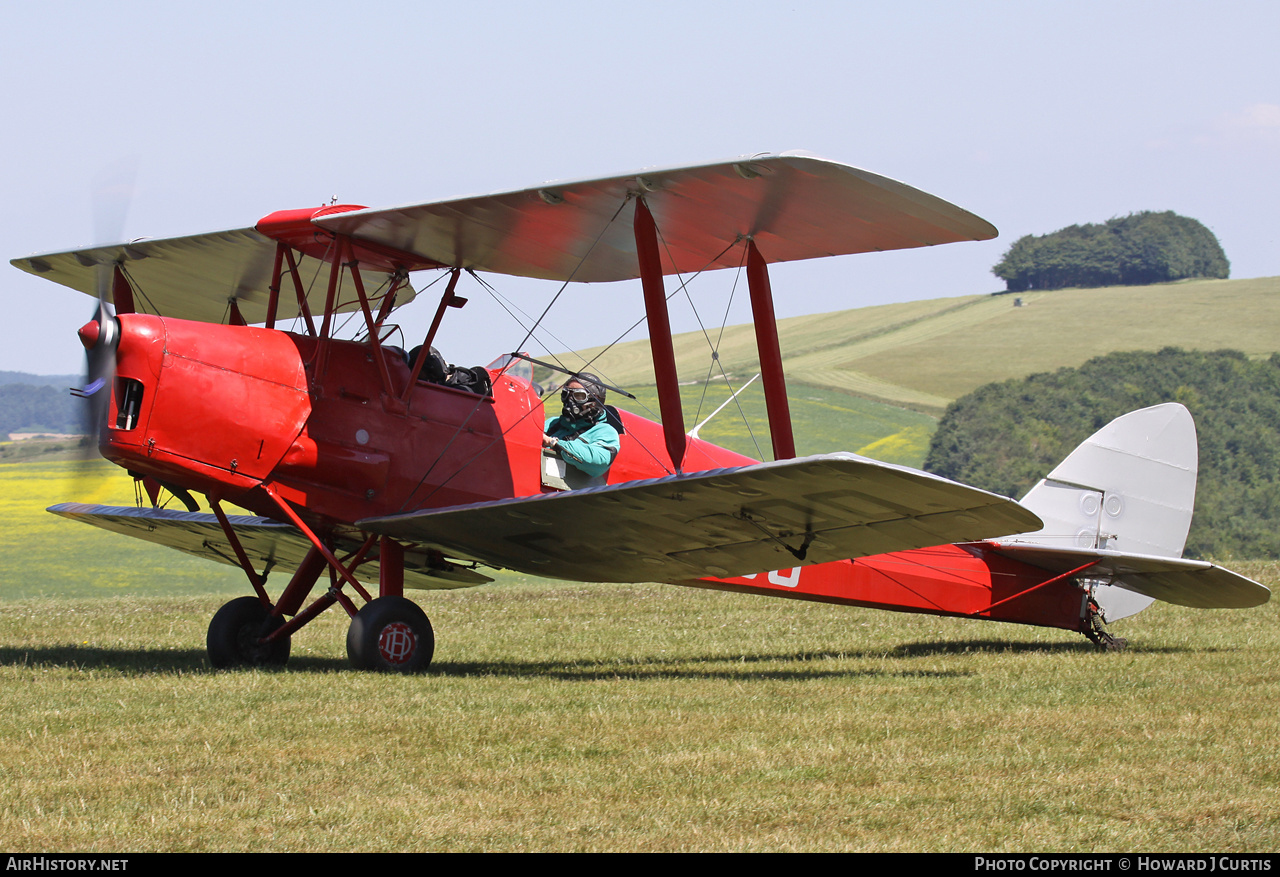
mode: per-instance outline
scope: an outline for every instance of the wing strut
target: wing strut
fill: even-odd
[[[113,271],[112,300],[117,314],[129,314],[136,313],[133,295],[133,289],[125,275],[120,263],[116,263]]]
[[[747,276],[769,424],[775,460],[790,459],[796,456],[792,423],[790,414],[767,263],[756,247],[754,240],[748,240]]]
[[[642,285],[665,443],[675,471],[681,471],[686,445],[686,437],[659,249],[655,222],[643,199],[637,198],[633,226]]]
[[[403,393],[402,402],[408,403],[432,349],[432,344],[446,309],[450,307],[460,308],[468,301],[455,295],[455,289],[461,273],[461,268],[453,268],[436,312],[415,360],[412,364],[412,373]]]

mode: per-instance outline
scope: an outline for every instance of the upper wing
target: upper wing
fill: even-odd
[[[1012,500],[928,474],[847,454],[829,454],[550,494],[362,520],[357,526],[400,539],[437,547],[449,554],[542,576],[584,581],[683,581],[708,576],[723,577],[973,539],[974,535],[1019,532],[1039,525],[1039,519]]]
[[[588,282],[625,280],[639,276],[632,222],[635,196],[643,196],[659,228],[664,274],[741,266],[742,253],[732,245],[750,237],[768,263],[995,238],[997,230],[984,220],[941,199],[885,177],[803,153],[749,156],[714,164],[644,170],[602,179],[548,183],[535,188],[432,203],[334,214],[314,220],[318,226],[453,266],[535,278]]]
[[[988,222],[943,200],[893,180],[863,170],[800,153],[748,157],[707,165],[645,170],[603,179],[549,183],[535,188],[387,209],[322,208],[306,219],[259,226],[295,246],[316,236],[306,229],[347,235],[366,248],[360,265],[370,288],[390,276],[379,268],[443,265],[546,279],[611,282],[639,276],[632,222],[635,196],[644,197],[658,225],[665,274],[740,266],[743,254],[735,245],[750,237],[766,260],[775,262],[993,238],[998,232]],[[209,322],[226,322],[231,300],[249,323],[265,322],[277,240],[253,227],[36,255],[12,260],[17,268],[95,296],[97,265],[120,264],[134,284],[138,310]],[[312,241],[299,274],[314,277],[326,253]],[[299,313],[294,293],[282,288],[277,317],[288,320]],[[308,284],[308,303],[314,313],[323,309],[326,283]],[[350,295],[338,311],[359,307]]]
[[[164,239],[146,240],[12,259],[13,266],[93,296],[97,296],[97,265],[121,263],[135,289],[135,303],[138,310],[177,318],[226,324],[232,299],[247,323],[265,323],[277,243],[251,227]],[[298,253],[299,273],[308,280],[307,301],[312,313],[322,313],[327,292],[327,274],[318,283],[310,283],[322,266],[319,260]],[[277,319],[286,320],[299,315],[296,294],[287,280],[279,297]],[[390,274],[364,268],[365,281],[371,290],[386,282]],[[351,293],[334,310],[343,311],[360,309],[358,301]],[[398,297],[401,302],[408,301],[413,292],[406,289]]]
[[[49,507],[50,512],[112,531],[176,549],[192,555],[238,566],[234,553],[214,515],[149,508],[115,507],[66,503]],[[228,519],[247,554],[258,570],[268,572],[274,569],[295,570],[310,549],[310,542],[292,525],[254,516],[229,515]],[[486,583],[493,580],[470,569],[427,566],[426,557],[411,551],[405,553],[404,587],[420,589],[449,589]],[[356,578],[378,581],[378,563],[374,560],[360,566]],[[359,547],[358,540],[338,546],[346,552]]]
[[[1269,589],[1258,583],[1211,563],[1174,557],[1135,554],[1101,549],[1080,549],[1058,548],[1019,542],[991,542],[997,553],[1057,573],[1068,572],[1091,560],[1097,563],[1079,575],[1086,578],[1104,579],[1108,584],[1170,603],[1196,608],[1246,608],[1266,603],[1270,597]]]

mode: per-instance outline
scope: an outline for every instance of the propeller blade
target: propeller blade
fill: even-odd
[[[108,424],[110,403],[116,368],[116,358],[120,329],[111,302],[116,265],[105,261],[95,268],[97,301],[89,321],[77,332],[86,352],[84,378],[80,387],[71,389],[72,395],[86,400],[85,426],[93,445],[86,448],[79,482],[87,480],[99,455],[98,448]],[[92,208],[96,245],[123,242],[124,225],[133,193],[137,167],[136,157],[128,157],[107,166],[94,176],[92,192]]]
[[[123,242],[124,225],[133,196],[138,163],[135,155],[120,159],[100,170],[93,178],[92,204],[94,227],[94,238],[97,246]],[[98,296],[103,299],[101,287]],[[106,283],[110,283],[109,271]]]

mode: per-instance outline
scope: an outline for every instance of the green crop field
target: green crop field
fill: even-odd
[[[102,462],[91,464],[68,460],[0,464],[0,519],[6,522],[0,533],[0,551],[5,561],[0,576],[0,602],[40,596],[91,597],[124,592],[134,596],[181,594],[190,588],[199,593],[241,593],[247,588],[242,572],[57,517],[43,510],[51,504],[69,501],[131,506],[135,503],[132,480],[121,469]]]
[[[937,420],[924,413],[869,400],[828,388],[796,384],[789,386],[789,400],[798,455],[849,451],[891,463],[921,467]],[[710,421],[700,432],[699,437],[757,459],[773,459],[763,393],[757,380]],[[729,398],[730,392],[722,381],[681,388],[687,429],[692,429]],[[610,399],[619,406],[654,420],[660,420],[655,388],[641,387],[636,400]]]

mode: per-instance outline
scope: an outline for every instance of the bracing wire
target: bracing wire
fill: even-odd
[[[529,330],[517,349],[521,349],[529,340],[534,330],[540,325],[556,302],[585,262],[609,228],[617,218],[630,200],[631,196],[629,194],[619,205],[616,211],[605,224],[564,281],[535,323]]]
[[[563,349],[568,346],[549,330],[536,324],[526,325],[525,320],[532,319],[527,313],[504,296],[491,284],[471,270],[467,271],[486,291],[490,296],[521,328],[526,330],[525,340],[534,339],[542,349],[547,351],[547,355],[556,361],[557,365],[567,371],[571,371],[547,343],[534,333],[540,328]]]
[[[509,302],[497,289],[473,271],[468,271],[509,316],[526,331],[516,350],[522,350],[532,339],[547,350],[552,350],[537,333],[541,330],[563,348],[569,347],[543,326],[544,320],[608,229],[617,218],[630,198],[630,194],[605,224],[572,271],[537,318],[528,325],[529,315],[513,303]],[[716,367],[732,395],[734,387],[718,355],[742,269],[740,262],[716,339],[712,340],[687,286],[733,247],[743,242],[741,237],[727,245],[701,268],[688,277],[679,274],[678,288],[665,296],[668,302],[681,292],[685,295],[711,352],[712,364],[708,370],[708,378],[703,384],[708,384]],[[460,426],[455,431],[402,504],[401,511],[405,509],[466,426],[484,401],[484,397],[480,397]],[[437,485],[420,501],[419,506],[429,501],[431,497],[482,456],[498,441],[502,441],[510,431],[532,413],[531,409]],[[645,321],[648,317],[641,317],[592,357],[578,371],[586,370]],[[733,399],[759,457],[763,460],[763,453],[739,399],[734,395]],[[674,264],[670,248],[658,229],[658,234],[669,260]],[[568,371],[558,355],[552,352],[550,357]],[[698,409],[700,414],[706,391],[705,385]],[[652,415],[652,411],[644,403],[637,400],[641,406]]]
[[[632,332],[647,320],[647,315],[640,317],[583,365],[581,370],[586,370],[615,346],[620,343]],[[727,246],[705,263],[703,267],[689,276],[685,284],[693,282],[723,255],[736,245],[737,240]],[[641,401],[635,400],[652,417],[656,419],[660,416]],[[681,291],[681,286],[665,295],[668,303]]]
[[[155,315],[159,315],[160,312],[131,274],[123,264],[119,266],[126,280],[135,293],[143,299]]]

